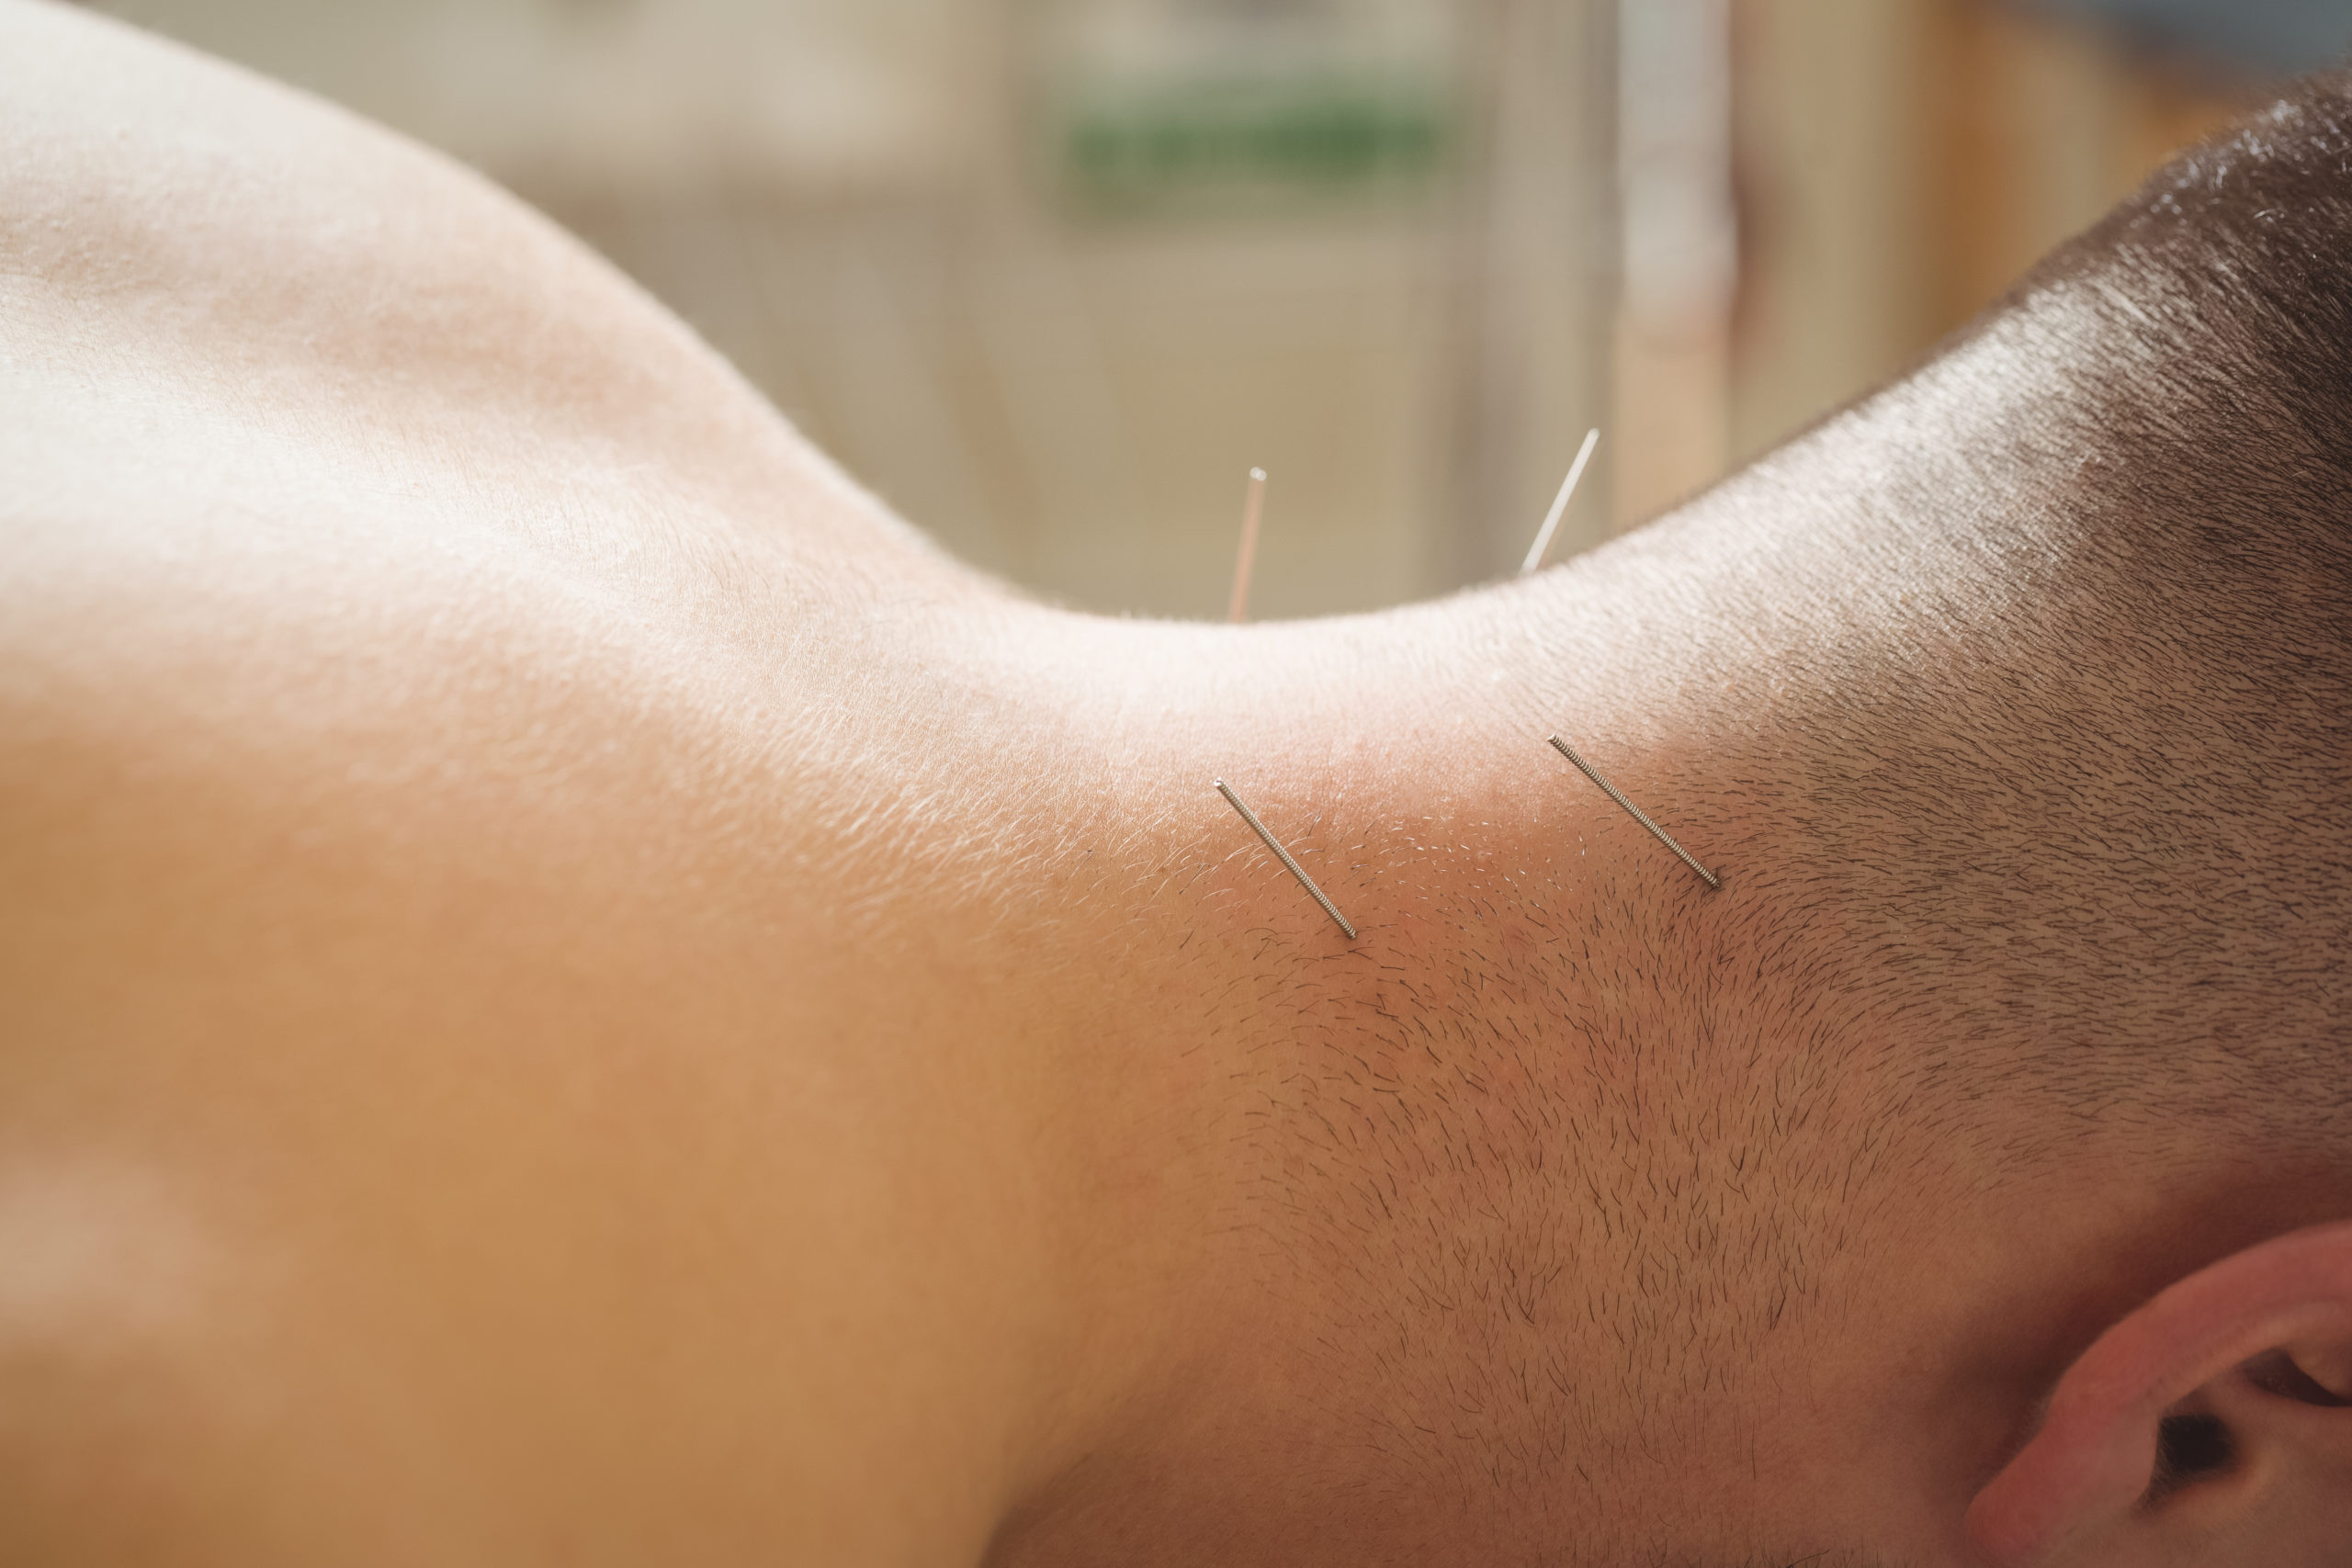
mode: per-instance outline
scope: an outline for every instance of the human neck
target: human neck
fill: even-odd
[[[1457,604],[1337,623],[1231,629],[1120,625],[1026,610],[996,612],[936,662],[992,695],[991,734],[962,726],[931,750],[989,762],[966,775],[966,806],[995,846],[971,911],[1036,980],[1003,992],[1007,1032],[1051,1059],[1034,1077],[1063,1099],[1041,1190],[1056,1195],[1068,1342],[1054,1413],[999,1553],[1006,1563],[1071,1553],[1081,1540],[1147,1559],[1140,1529],[1170,1551],[1206,1520],[1246,1521],[1250,1540],[1291,1562],[1349,1549],[1327,1518],[1299,1539],[1306,1481],[1414,1499],[1413,1452],[1381,1453],[1365,1411],[1327,1406],[1321,1430],[1307,1412],[1371,1375],[1392,1310],[1372,1260],[1443,1290],[1455,1254],[1509,1271],[1567,1237],[1590,1259],[1611,1246],[1597,1224],[1529,1209],[1543,1158],[1577,1158],[1564,1107],[1602,1095],[1583,1051],[1554,1039],[1560,1012],[1583,1010],[1623,928],[1597,926],[1591,907],[1641,897],[1686,915],[1704,910],[1699,883],[1544,745],[1546,699],[1490,678],[1521,656],[1503,633]],[[1614,773],[1668,815],[1663,753],[1622,692],[1568,703]],[[1348,940],[1210,786],[1230,780],[1359,928]],[[1453,1345],[1423,1343],[1396,1365],[1395,1409],[1435,1416]],[[1535,1286],[1517,1334],[1577,1345],[1564,1292]],[[1418,1500],[1359,1524],[1389,1540],[1430,1525]],[[1549,1157],[1510,1128],[1559,1115]],[[1525,1178],[1522,1198],[1500,1203],[1491,1185]]]
[[[1423,1557],[1521,1547],[1476,1517],[1464,1455],[1517,1452],[1498,1367],[1572,1381],[1577,1461],[1544,1478],[1562,1520],[1623,1518],[1645,1480],[1621,1471],[1608,1500],[1563,1479],[1599,1454],[1664,1450],[1724,1461],[1679,1500],[1796,1540],[1807,1520],[1877,1517],[1890,1540],[1934,1545],[2040,1388],[2065,1346],[2175,1263],[2064,1294],[2074,1260],[2156,1238],[2178,1195],[2134,1210],[1974,1201],[1935,1208],[1935,1252],[1917,1246],[1922,1193],[1981,1191],[1969,1172],[1939,1172],[1935,1149],[1839,1103],[1840,1084],[1748,1029],[1731,962],[1786,932],[1752,923],[1765,829],[1741,821],[1674,736],[1618,691],[1580,709],[1572,675],[1542,705],[1601,716],[1588,750],[1726,874],[1727,893],[1710,895],[1551,753],[1509,697],[1484,694],[1511,631],[1444,606],[1320,626],[1125,626],[998,605],[916,660],[988,695],[987,724],[945,698],[924,753],[956,761],[914,794],[952,807],[961,869],[919,919],[953,936],[950,965],[1009,976],[966,1021],[1022,1093],[1015,1139],[988,1152],[1029,1191],[1030,1397],[1018,1414],[990,1562],[1340,1561],[1421,1546]],[[1702,1205],[1713,1233],[1791,1238],[1818,1220],[1823,1264],[1765,1325],[1693,1315],[1670,1280],[1644,1281],[1652,1336],[1720,1380],[1699,1404],[1587,1314],[1648,1247],[1684,1247]],[[1776,1173],[1847,1166],[1860,1125],[1911,1170],[1903,1192],[1814,1214]],[[1208,786],[1229,775],[1360,928],[1347,941]],[[1686,1285],[1768,1304],[1773,1291],[1702,1253]],[[1525,1115],[1550,1156],[1597,1184],[1568,1199],[1510,1131]],[[1476,1319],[1470,1279],[1542,1282],[1509,1313]],[[1783,1443],[1765,1383],[1804,1389],[1814,1415]],[[1714,1009],[1702,1054],[1685,1003],[1703,991]],[[1722,1454],[1707,1445],[1759,1429],[1761,1453]],[[1414,1319],[1408,1296],[1453,1291],[1449,1309]],[[1644,927],[1591,921],[1600,905],[1634,909]],[[2055,1297],[2081,1319],[2056,1331],[2040,1315]],[[1843,1480],[1836,1500],[1806,1490],[1828,1464]],[[1746,1125],[1731,1117],[1760,1106],[1791,1121]],[[1609,1402],[1600,1368],[1641,1396]],[[1566,1423],[1538,1387],[1532,1419]],[[1686,993],[1640,987],[1676,968]],[[1775,1195],[1752,1214],[1725,1194]]]

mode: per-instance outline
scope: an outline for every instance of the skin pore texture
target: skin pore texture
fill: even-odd
[[[2258,333],[2157,363],[2160,318],[2232,267],[2162,270],[2163,223],[2266,177],[2261,128],[2211,153],[1921,368],[1652,528],[1538,579],[1378,615],[1244,628],[1102,620],[1030,603],[945,558],[831,467],[683,327],[514,201],[422,151],[280,88],[60,7],[0,4],[0,1559],[14,1563],[1668,1563],[2340,1562],[2352,1370],[2352,1150],[2342,1048],[2347,763],[2338,517],[2312,513],[2348,450],[2307,388],[2248,391]],[[1542,743],[1557,729],[1724,878],[1713,894]],[[1361,931],[1348,942],[1211,790],[1235,784]],[[2199,464],[2128,460],[2188,430]]]

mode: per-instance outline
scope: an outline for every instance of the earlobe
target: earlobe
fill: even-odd
[[[2263,1533],[2267,1517],[2296,1535],[2352,1528],[2352,1404],[2342,1404],[2352,1366],[2352,1222],[2303,1229],[2249,1248],[2176,1283],[2104,1333],[2061,1378],[2040,1431],[1977,1496],[1966,1515],[1968,1535],[1990,1561],[2012,1568],[2071,1559],[2147,1561],[2148,1532],[2184,1522],[2218,1549],[2226,1536],[2237,1553]],[[2222,1554],[2214,1561],[2255,1562],[2252,1556]],[[2208,1506],[2190,1500],[2202,1485]]]

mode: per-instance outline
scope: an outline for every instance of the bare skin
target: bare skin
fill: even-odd
[[[1102,622],[1028,604],[942,558],[833,470],[687,333],[567,241],[475,179],[322,107],[57,8],[7,6],[0,28],[0,1556],[13,1562],[1513,1562],[1668,1541],[1694,1553],[1879,1551],[1894,1562],[2093,1561],[2116,1541],[2038,1470],[1970,1517],[2071,1362],[2165,1286],[2296,1229],[2352,1216],[2352,1166],[2125,1171],[2088,1138],[2063,1186],[1994,1190],[1928,1147],[1842,1145],[1840,1096],[1762,1037],[1721,1056],[1559,1049],[1555,1018],[1596,1010],[1663,1043],[1702,991],[1736,1020],[1787,998],[1736,994],[1741,954],[1772,927],[1770,803],[1708,761],[1774,722],[1746,671],[1803,635],[1793,610],[1761,611],[1729,505],[1514,590],[1333,623],[1233,628]],[[1724,1210],[1722,1248],[1767,1220],[1838,1240],[1796,1299],[1710,1312],[1688,1213],[1601,1149],[1687,1148],[1693,1182],[1837,1162],[1909,1172],[1850,1210]],[[1561,728],[1643,802],[1702,801],[1713,896],[1541,744]],[[1577,1118],[1593,1201],[1567,1210],[1515,1185],[1534,1105]],[[2236,1504],[2333,1550],[2345,1423],[2302,1442],[2304,1502]],[[1225,776],[1285,836],[1363,934],[1347,942],[1210,791]],[[1425,1289],[1446,1256],[1482,1260],[1510,1311],[1363,1309]],[[1495,1051],[1363,1026],[1403,1014],[1478,1019]],[[1639,1345],[1593,1302],[1661,1300]],[[2209,1527],[2167,1561],[2253,1561]],[[2299,1327],[2318,1370],[2352,1337]],[[1385,1122],[1383,1095],[1459,1111]]]

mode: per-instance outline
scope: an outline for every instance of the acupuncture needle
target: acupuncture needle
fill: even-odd
[[[1267,476],[1264,468],[1252,467],[1250,470],[1245,503],[1245,514],[1228,612],[1228,620],[1233,624],[1241,624],[1246,617]]]
[[[1340,912],[1333,902],[1308,875],[1291,854],[1274,837],[1252,810],[1227,784],[1219,778],[1214,784],[1249,826],[1351,941],[1357,938],[1357,931]]]
[[[1589,432],[1520,570],[1521,576],[1531,574],[1543,565],[1556,529],[1574,493],[1600,437],[1600,430],[1596,427]]]
[[[1720,890],[1720,881],[1562,739],[1555,733],[1547,741],[1706,882],[1711,890]]]

